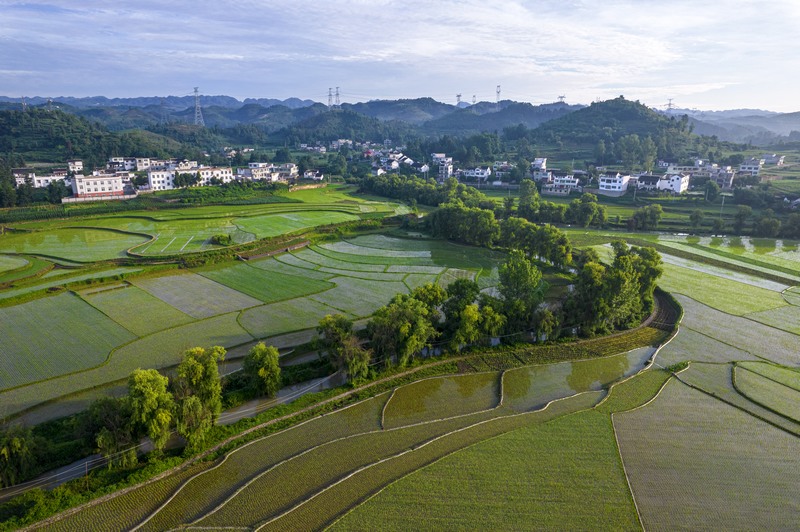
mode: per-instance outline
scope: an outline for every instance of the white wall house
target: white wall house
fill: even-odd
[[[667,174],[659,179],[657,186],[657,190],[662,191],[669,191],[673,194],[679,195],[687,191],[689,186],[690,174]]]
[[[174,188],[174,184],[175,170],[151,170],[148,171],[148,188],[151,190],[170,190]]]
[[[616,174],[601,174],[599,177],[599,191],[604,192],[623,192],[627,191],[628,186],[631,176],[627,174],[614,173]]]
[[[487,181],[491,176],[492,172],[491,167],[476,167],[476,168],[461,171],[464,178],[468,180],[483,181]]]
[[[110,174],[85,175],[79,174],[74,176],[72,184],[73,195],[82,198],[109,196],[120,196],[124,194],[123,183],[122,175]]]
[[[553,176],[552,181],[546,184],[542,187],[542,194],[561,195],[567,195],[572,192],[580,190],[579,178],[575,177],[572,175],[560,175],[556,176]]]
[[[752,158],[744,161],[739,167],[739,172],[744,173],[748,173],[753,176],[758,176],[765,162],[764,159]]]
[[[82,160],[68,160],[67,163],[68,167],[68,171],[74,173],[79,173],[83,172],[84,166]]]
[[[47,187],[51,183],[58,181],[69,181],[66,175],[60,174],[53,174],[55,175],[34,176],[32,184],[34,188],[42,188]]]

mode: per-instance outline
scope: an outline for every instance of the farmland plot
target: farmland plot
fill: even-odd
[[[66,228],[22,233],[8,233],[0,236],[0,252],[11,253],[24,253],[55,257],[80,262],[91,262],[116,258],[124,257],[127,249],[144,242],[148,239],[141,235],[128,234],[100,229],[76,228]]]
[[[379,282],[349,277],[337,277],[330,280],[337,285],[333,289],[308,297],[313,300],[345,313],[360,317],[368,316],[389,302],[398,293],[409,293],[406,285],[398,281],[387,281]]]
[[[143,337],[116,349],[104,365],[69,375],[59,376],[48,381],[34,384],[0,393],[0,401],[7,414],[12,414],[45,401],[97,386],[127,378],[134,369],[145,367],[156,368],[177,365],[180,361],[183,350],[196,346],[210,347],[217,344],[226,347],[252,341],[252,337],[239,326],[236,320],[236,314],[232,313],[198,321]],[[86,302],[80,302],[91,310],[81,309],[80,315],[90,315],[93,311],[131,337],[130,333],[92,308]],[[90,330],[97,330],[94,321]]]
[[[132,280],[133,284],[194,318],[204,318],[250,307],[261,305],[261,301],[199,275],[192,273],[151,278],[144,278]]]
[[[12,256],[0,255],[0,274],[11,271],[23,268],[29,264],[28,260],[22,257]]]
[[[687,268],[666,264],[664,268],[664,274],[658,281],[659,286],[670,292],[684,294],[700,302],[730,314],[739,315],[785,306],[785,302],[778,292],[722,278]]]
[[[233,265],[220,268],[207,269],[198,273],[210,279],[235,290],[258,299],[264,303],[268,303],[305,296],[333,288],[334,284],[326,281],[309,278],[302,276],[294,276],[258,268],[252,267],[248,264],[238,263]]]
[[[614,421],[620,449],[645,530],[708,529],[724,530],[765,529],[795,529],[800,508],[796,495],[796,486],[800,484],[800,440],[743,412],[673,380],[654,402],[640,409],[616,415]]]
[[[10,290],[0,291],[0,299],[6,299],[58,286],[62,286],[68,283],[90,280],[100,280],[140,271],[139,268],[120,267],[116,268],[75,275],[76,272],[80,272],[81,270],[72,271],[66,270],[66,273],[53,280],[30,285]]]
[[[656,360],[662,367],[686,361],[725,363],[740,360],[760,360],[759,358],[748,352],[710,336],[693,330],[689,324],[693,322],[693,316],[687,315],[677,334],[659,353]]]
[[[360,218],[355,215],[337,211],[325,211],[314,208],[304,211],[287,213],[271,214],[245,218],[236,218],[235,223],[242,231],[255,234],[257,238],[267,238],[317,226],[341,223],[351,221],[356,221]]]
[[[37,300],[12,307],[0,308],[0,390],[89,368],[103,363],[113,348],[134,339],[135,336],[73,294],[63,294],[56,296]],[[4,405],[3,410],[12,405],[0,401]]]
[[[734,379],[737,390],[752,401],[791,419],[800,422],[800,391],[770,379],[758,373],[750,371],[744,367],[736,366],[734,370]]]
[[[746,315],[747,318],[800,336],[800,306],[790,306],[782,307]]]
[[[752,275],[702,263],[697,261],[690,260],[663,253],[661,254],[663,262],[677,267],[689,269],[716,277],[725,279],[773,291],[780,292],[789,287],[787,285],[765,279]]]
[[[637,373],[643,368],[653,353],[654,348],[641,348],[623,354],[600,358],[518,368],[506,371],[503,378],[504,405],[516,411],[522,412],[540,408],[550,401],[590,390],[599,391],[620,379]]]
[[[153,513],[143,530],[163,530],[196,520],[228,498],[248,481],[267,471],[272,467],[295,456],[299,456],[329,441],[380,429],[380,413],[389,394],[383,394],[340,410],[312,419],[283,431],[260,438],[229,453],[224,461],[200,475],[187,481],[172,501],[157,512]]]
[[[431,274],[417,274],[411,273],[409,274],[405,274],[404,281],[409,290],[413,290],[418,287],[424,285],[428,283],[436,283],[439,275]]]
[[[368,256],[392,258],[404,257],[411,258],[430,258],[432,253],[428,250],[406,250],[394,248],[386,248],[382,249],[357,245],[351,242],[345,241],[334,242],[320,245],[321,248],[339,253],[360,256]],[[391,242],[398,243],[398,239],[391,239]]]
[[[500,403],[499,390],[499,373],[492,372],[457,376],[430,378],[398,388],[390,398],[384,411],[384,427],[388,428],[405,426],[411,424],[486,410],[496,407]]]
[[[800,370],[792,368],[788,368],[768,363],[760,362],[742,362],[737,364],[737,367],[741,367],[789,387],[800,392]]]
[[[242,313],[239,320],[242,326],[256,338],[264,338],[279,334],[317,327],[319,321],[327,314],[342,313],[337,309],[310,298],[300,298],[292,300],[269,304],[246,310]]]
[[[385,271],[387,263],[372,264],[357,262],[351,262],[329,257],[311,249],[307,248],[294,253],[294,255],[303,260],[319,266],[324,266],[341,270],[372,272],[381,272]],[[352,257],[357,260],[359,257]]]
[[[143,336],[160,330],[167,329],[194,321],[192,317],[165,303],[161,300],[134,286],[125,285],[120,288],[91,293],[87,291],[81,295],[88,303],[136,335]]]
[[[380,250],[395,250],[408,251],[429,252],[431,248],[431,240],[424,238],[398,238],[380,234],[374,234],[372,235],[362,235],[349,240],[348,242],[359,247],[372,248]]]
[[[285,253],[276,257],[252,260],[247,262],[248,265],[268,271],[293,276],[301,276],[309,279],[324,280],[330,279],[336,275],[316,270],[318,266],[298,259],[289,253]],[[280,259],[294,260],[301,263],[301,266],[292,265]]]
[[[739,349],[747,351],[752,354],[781,364],[792,365],[797,364],[797,347],[800,340],[799,336],[764,325],[742,317],[733,316],[726,314],[681,295],[675,297],[683,307],[686,314],[684,322],[694,330],[712,338],[716,338]]]

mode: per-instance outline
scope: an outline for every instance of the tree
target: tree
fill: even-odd
[[[174,403],[172,394],[167,391],[168,378],[159,374],[155,369],[142,370],[137,368],[130,376],[128,383],[128,393],[132,410],[132,419],[134,427],[145,432],[150,438],[156,451],[161,452],[169,437],[171,424],[173,419]]]
[[[224,348],[216,346],[208,350],[200,347],[195,347],[184,352],[183,358],[177,369],[177,378],[174,383],[176,399],[178,403],[176,424],[180,434],[186,438],[189,449],[194,450],[202,443],[208,430],[213,426],[221,411],[222,399],[222,390],[217,363],[224,359],[226,352]]]
[[[540,309],[535,312],[533,319],[533,327],[537,339],[554,340],[558,334],[559,321],[557,316],[549,309]]]
[[[0,487],[7,487],[18,483],[28,472],[33,464],[34,441],[30,429],[17,425],[11,425],[0,432]]]
[[[425,305],[429,313],[429,319],[435,328],[440,320],[440,314],[438,309],[445,301],[448,297],[449,291],[447,291],[437,283],[427,283],[416,288],[411,292],[410,296]]]
[[[720,234],[725,232],[726,226],[725,222],[721,218],[717,218],[713,220],[713,225],[712,229],[715,234]]]
[[[448,345],[449,349],[453,351],[459,350],[462,345],[468,345],[476,343],[480,339],[481,333],[481,314],[477,304],[469,304],[458,313],[457,318],[453,324],[453,328]]]
[[[736,234],[741,234],[744,228],[746,221],[752,214],[752,208],[748,205],[738,205],[736,213],[734,215],[734,220],[733,229]]]
[[[533,311],[543,297],[545,287],[542,281],[542,273],[525,256],[521,250],[512,250],[509,254],[507,260],[499,267],[499,290],[503,298],[508,327],[514,332],[527,328]]]
[[[539,195],[535,183],[529,179],[523,179],[520,183],[519,193],[518,216],[531,221],[535,220],[536,215],[539,209]]]
[[[281,382],[281,372],[279,364],[279,351],[273,346],[267,346],[262,342],[258,342],[248,353],[245,357],[243,363],[243,371],[251,380],[252,384],[257,391],[261,394],[268,397],[272,397],[277,393],[280,388]]]
[[[341,314],[330,315],[330,313],[320,320],[317,331],[320,336],[319,343],[321,349],[327,350],[329,356],[333,364],[339,368],[343,367],[342,349],[346,340],[353,334],[353,322]]]
[[[388,364],[395,363],[402,367],[406,366],[421,349],[427,345],[437,334],[430,321],[428,308],[421,302],[407,295],[401,294],[393,298],[389,305],[379,308],[368,323],[367,328],[375,354],[382,361]]]
[[[663,212],[661,205],[657,204],[648,205],[635,210],[633,215],[629,221],[629,228],[633,230],[653,230],[657,228],[662,216]]]
[[[132,414],[130,402],[127,397],[119,399],[108,397],[103,397],[93,402],[90,406],[88,416],[89,431],[93,436],[97,451],[105,457],[109,469],[116,468],[126,468],[134,465],[138,462],[131,428]]]
[[[371,351],[362,347],[355,335],[351,335],[343,341],[341,350],[345,368],[351,382],[357,383],[365,379],[369,374],[369,366],[372,355]]]
[[[706,184],[706,200],[710,202],[714,202],[719,195],[721,190],[718,184],[714,181],[709,180]]]
[[[696,209],[691,212],[689,218],[692,227],[696,232],[702,223],[704,216],[703,210]]]

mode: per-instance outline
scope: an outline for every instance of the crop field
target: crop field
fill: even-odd
[[[104,279],[113,278],[125,274],[141,271],[141,268],[127,267],[120,267],[85,273],[79,273],[83,270],[64,270],[65,273],[53,280],[29,284],[25,286],[0,292],[0,300],[6,299],[58,286],[62,286],[69,283],[91,280],[95,280],[99,281]]]
[[[265,303],[275,302],[299,297],[324,291],[334,287],[334,283],[295,275],[280,273],[267,269],[255,268],[246,263],[240,263],[199,271],[201,275],[228,287],[253,297]]]
[[[183,312],[195,318],[204,318],[233,311],[261,305],[261,301],[199,275],[190,273],[150,278],[135,279],[130,281],[136,286]]]
[[[800,335],[800,306],[791,305],[791,306],[782,307],[746,315],[747,318],[785,331]]]
[[[336,314],[341,312],[334,308],[309,298],[298,299],[279,302],[245,310],[239,318],[239,323],[251,334],[258,339],[294,331],[316,327],[321,319],[327,314]]]
[[[800,392],[794,388],[773,380],[758,373],[753,372],[741,366],[735,366],[733,378],[737,390],[750,400],[793,420],[800,422]]]
[[[274,257],[251,260],[247,262],[248,265],[268,271],[293,276],[302,276],[309,279],[322,280],[326,280],[335,276],[334,274],[318,271],[315,265],[301,261],[289,253],[287,253]],[[301,266],[296,266],[288,263],[291,259],[303,265]]]
[[[80,294],[88,303],[136,335],[143,336],[160,330],[167,329],[194,321],[192,317],[165,303],[161,300],[134,286],[122,285],[124,287],[96,292],[86,291]]]
[[[600,358],[518,368],[506,371],[503,376],[504,405],[518,412],[524,412],[539,408],[551,401],[590,390],[597,391],[608,387],[611,383],[640,371],[652,355],[653,348],[641,348],[623,354]]]
[[[5,389],[85,369],[101,364],[113,348],[134,339],[131,333],[72,294],[62,294],[57,296],[33,301],[12,307],[0,309],[0,389]],[[10,405],[1,400],[3,411]]]
[[[685,321],[675,338],[658,353],[657,362],[662,365],[666,366],[690,360],[700,362],[725,363],[740,360],[760,360],[759,358],[746,351],[707,335],[693,330]]]
[[[743,368],[789,387],[800,392],[800,372],[798,369],[790,368],[762,362],[742,362],[737,364],[737,368]]]
[[[358,261],[359,257],[348,256],[351,260],[347,261],[325,255],[313,249],[303,249],[293,254],[302,260],[321,267],[323,266],[340,270],[360,271],[369,272],[381,272],[385,271],[387,265],[386,261],[378,264],[364,263]]]
[[[91,262],[123,257],[126,250],[147,240],[145,236],[127,234],[101,229],[75,228],[66,228],[23,233],[7,233],[0,236],[0,253],[22,253],[49,256],[79,262]]]
[[[495,372],[433,378],[420,381],[398,388],[387,402],[384,412],[384,428],[391,428],[466,414],[496,408],[500,400],[499,380],[500,374]]]
[[[614,422],[620,449],[645,530],[708,529],[728,530],[741,529],[795,529],[798,512],[796,487],[800,481],[800,440],[741,411],[680,383],[673,379],[655,401],[640,409],[615,415]]]
[[[681,295],[675,297],[683,307],[686,314],[684,321],[689,327],[695,331],[750,353],[754,355],[780,364],[793,365],[797,364],[797,348],[800,338],[796,335],[741,317],[726,314]]]
[[[196,219],[183,219],[160,221],[145,218],[115,217],[94,222],[103,227],[109,227],[121,230],[151,235],[153,239],[131,250],[146,256],[195,252],[214,247],[210,242],[211,236],[222,233],[231,235],[237,228],[226,218]],[[239,240],[247,241],[255,239],[252,234]]]
[[[0,283],[10,283],[36,275],[45,272],[53,267],[52,263],[36,257],[8,256],[3,257],[24,260],[28,263],[19,269],[9,270],[0,273]]]
[[[408,274],[404,274],[404,282],[410,291],[420,286],[422,286],[428,283],[436,283],[438,279],[438,275],[434,274],[421,274],[410,273]]]
[[[664,264],[664,273],[658,282],[661,287],[670,292],[684,294],[700,302],[729,314],[740,315],[781,307],[787,304],[778,292],[723,278],[691,269],[669,264]]]
[[[337,277],[330,280],[337,285],[336,287],[324,292],[310,296],[308,298],[340,311],[359,317],[364,317],[370,315],[379,308],[387,304],[396,294],[407,293],[406,285],[401,282],[384,281],[380,282],[349,277]]]
[[[332,251],[345,254],[361,256],[369,256],[393,258],[430,258],[431,254],[430,250],[408,250],[393,248],[378,248],[368,247],[364,245],[357,245],[348,241],[339,241],[332,243],[326,243],[319,246],[321,248]],[[393,239],[389,240],[388,237],[383,237],[387,239],[386,246],[392,243],[396,243],[401,239]]]
[[[11,271],[23,268],[29,265],[29,261],[23,257],[14,256],[0,255],[0,275],[5,273]]]
[[[270,237],[318,226],[359,220],[357,215],[336,211],[329,211],[309,210],[304,212],[274,214],[248,218],[240,218],[235,221],[237,227],[242,231],[254,234],[259,238]]]
[[[251,336],[238,325],[235,312],[210,318],[152,334],[126,344],[112,352],[107,363],[81,372],[57,377],[45,382],[41,382],[0,393],[0,402],[7,414],[15,413],[45,401],[104,384],[127,378],[133,370],[143,367],[161,368],[178,364],[185,349],[196,346],[210,347],[216,345],[228,347],[254,340]],[[65,295],[56,297],[75,297],[86,308],[80,311],[80,316],[91,316],[95,313],[101,317],[85,327],[94,334],[100,334],[97,324],[106,320],[130,339],[133,335],[75,296]],[[77,353],[85,353],[85,339],[79,345]],[[52,344],[48,344],[45,352],[52,352]],[[48,302],[55,298],[34,301]],[[71,319],[76,319],[71,313]]]
[[[750,274],[734,271],[730,269],[705,264],[698,261],[685,259],[664,253],[661,253],[663,262],[672,265],[686,269],[686,268],[727,280],[745,284],[773,291],[781,292],[789,287],[787,285],[774,281],[769,280]]]

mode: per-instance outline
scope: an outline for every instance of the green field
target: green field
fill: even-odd
[[[59,229],[36,231],[28,233],[7,233],[0,236],[0,253],[25,253],[60,258],[78,262],[91,262],[124,257],[126,250],[147,240],[144,236],[135,235],[100,229],[76,228]]]
[[[793,368],[789,368],[768,363],[760,362],[742,362],[737,364],[738,369],[740,367],[763,376],[769,379],[789,387],[800,392],[800,370]]]
[[[29,261],[25,257],[0,255],[0,275],[4,274],[11,271],[21,269],[29,265]]]
[[[643,408],[614,416],[614,421],[620,450],[645,530],[707,529],[726,530],[753,529],[792,529],[796,527],[797,505],[794,489],[800,481],[800,440],[741,411],[673,380],[654,402]]]
[[[407,286],[401,282],[393,281],[375,281],[350,277],[336,277],[331,280],[337,287],[308,297],[313,300],[345,313],[360,317],[369,316],[379,308],[387,304],[396,294],[407,293]]]
[[[340,313],[337,309],[308,298],[302,298],[293,300],[274,303],[246,310],[241,315],[239,321],[244,328],[256,338],[263,338],[289,332],[316,327],[321,319],[327,314],[333,314]]]
[[[91,280],[94,281],[100,281],[108,279],[116,279],[123,275],[141,271],[141,268],[127,267],[120,267],[84,273],[87,270],[57,270],[64,272],[53,280],[44,281],[45,278],[50,279],[49,277],[42,276],[43,281],[34,283],[27,284],[23,287],[6,290],[0,292],[0,300],[21,296],[26,294],[64,285],[68,283],[72,283]]]
[[[332,289],[335,285],[331,282],[282,273],[252,266],[248,262],[202,270],[201,275],[228,287],[253,297],[265,303],[269,303],[308,295]]]
[[[742,366],[735,366],[733,375],[736,389],[746,397],[752,401],[790,419],[800,422],[800,391],[761,374],[749,370]]]
[[[657,362],[663,366],[667,366],[690,360],[699,362],[724,363],[740,360],[761,360],[752,354],[714,337],[695,331],[685,320],[676,337],[660,351],[657,357]]]
[[[193,321],[192,317],[182,312],[135,286],[124,285],[120,288],[95,292],[87,291],[81,295],[90,304],[137,336],[143,336],[160,330],[167,329]]]
[[[746,315],[747,318],[785,331],[800,335],[800,306],[791,305]]]
[[[0,389],[5,389],[86,369],[103,363],[111,349],[135,338],[132,334],[73,294],[62,294],[57,296],[33,301],[9,308],[0,308],[0,382]],[[1,400],[3,405],[1,414],[11,413],[5,409],[10,405]]]
[[[258,238],[270,237],[318,226],[359,220],[358,216],[344,212],[309,210],[310,211],[265,215],[248,218],[239,218],[234,222],[241,231],[254,234]]]
[[[216,282],[196,274],[187,274],[171,275],[159,277],[134,279],[130,282],[168,304],[185,313],[195,318],[203,318],[256,306],[261,305],[261,301]]]

